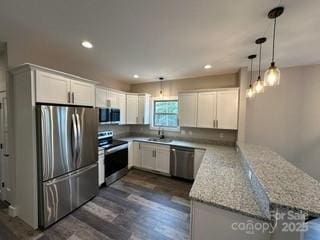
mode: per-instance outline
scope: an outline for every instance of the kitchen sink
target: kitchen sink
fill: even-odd
[[[149,138],[148,141],[159,142],[167,143],[172,142],[172,139],[168,138],[163,138],[155,137],[151,137],[153,138]]]

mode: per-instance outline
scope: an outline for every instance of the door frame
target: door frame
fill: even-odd
[[[9,140],[5,137],[6,133],[8,138],[8,126],[5,126],[5,123],[8,124],[7,119],[7,107],[7,93],[5,92],[0,92],[0,200],[4,200],[3,201],[8,199],[7,187],[8,187],[8,155],[8,144],[7,140]]]

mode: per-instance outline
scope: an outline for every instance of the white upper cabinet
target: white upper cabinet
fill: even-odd
[[[149,124],[150,114],[150,95],[148,94],[127,94],[127,104],[126,108],[127,118],[127,124]]]
[[[238,90],[231,90],[227,91],[221,91],[217,92],[217,128],[222,129],[237,129],[238,127]]]
[[[95,106],[95,85],[91,83],[71,79],[60,75],[39,70],[36,70],[36,79],[35,83],[36,87],[36,101],[43,103],[66,104],[70,104],[88,106]]]
[[[134,94],[128,94],[126,95],[127,105],[127,109],[126,113],[127,117],[127,124],[137,124],[138,122],[138,110],[139,100],[138,95]]]
[[[44,103],[67,104],[71,101],[70,84],[71,79],[55,74],[50,73],[37,70],[36,73],[36,101],[39,102]]]
[[[71,97],[72,103],[76,105],[93,106],[95,105],[95,86],[92,84],[85,82],[81,81],[71,80]]]
[[[182,127],[214,128],[221,129],[227,129],[234,130],[238,128],[238,89],[234,88],[228,89],[219,89],[211,91],[205,92],[199,92],[185,93],[179,94],[179,103],[180,125]]]
[[[103,108],[107,107],[107,90],[102,88],[96,87],[96,107]]]
[[[118,96],[118,106],[120,110],[120,123],[118,124],[126,124],[126,94],[122,93],[119,93]]]
[[[115,108],[119,108],[119,93],[114,91],[108,90],[107,93],[107,103],[108,107]]]
[[[198,112],[197,123],[197,127],[202,128],[213,128],[215,127],[216,113],[216,107],[217,103],[216,99],[217,93],[215,92],[202,92],[198,94]]]
[[[179,94],[179,114],[180,126],[183,127],[196,127],[197,125],[197,102],[198,94],[196,93],[183,93]]]
[[[138,95],[138,124],[149,124],[150,122],[150,95],[148,94]]]

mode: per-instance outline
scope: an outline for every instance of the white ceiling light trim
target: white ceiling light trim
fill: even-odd
[[[83,41],[82,44],[82,46],[89,49],[93,48],[93,44],[91,42],[87,41]]]
[[[204,66],[204,69],[211,69],[212,67],[212,65],[210,64],[208,64]]]

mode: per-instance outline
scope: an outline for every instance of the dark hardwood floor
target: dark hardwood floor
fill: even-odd
[[[150,239],[154,240],[159,239],[189,239],[190,210],[188,196],[191,187],[191,183],[137,170],[131,170],[127,175],[120,180],[114,183],[109,187],[103,187],[95,198],[60,221],[44,231],[34,231],[17,218],[11,218],[6,215],[3,208],[0,214],[0,239],[39,239],[43,240],[52,239],[86,240],[115,239],[119,240],[126,239]]]

